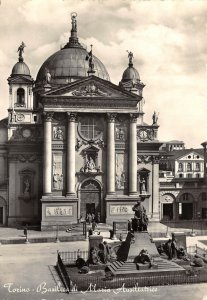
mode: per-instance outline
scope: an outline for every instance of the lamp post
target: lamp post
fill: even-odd
[[[202,225],[201,214],[199,210],[197,213],[197,217],[200,224],[200,235],[202,235]]]
[[[59,226],[57,223],[56,228],[56,238],[55,242],[58,243],[60,242],[59,237]]]

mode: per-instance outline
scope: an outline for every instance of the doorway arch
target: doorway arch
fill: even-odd
[[[90,178],[83,181],[80,187],[80,214],[84,219],[88,213],[95,214],[95,218],[100,220],[102,213],[101,197],[102,193],[101,184],[96,180],[92,178]]]

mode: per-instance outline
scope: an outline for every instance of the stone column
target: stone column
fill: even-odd
[[[155,220],[159,220],[159,156],[153,156],[152,159],[152,218]]]
[[[66,165],[67,173],[67,196],[74,195],[75,195],[75,126],[76,116],[78,116],[74,113],[69,113],[68,111],[68,118],[67,137],[67,167]]]
[[[136,195],[137,193],[137,126],[136,128],[137,122],[137,115],[135,114],[130,114],[130,119],[129,138],[129,195]]]
[[[44,118],[44,159],[43,166],[44,164],[43,173],[43,194],[45,195],[49,195],[53,192],[51,192],[52,176],[52,121],[53,113],[48,113],[45,113]]]
[[[204,174],[204,179],[206,184],[207,182],[207,142],[205,142],[201,144],[203,146],[204,150],[204,168],[203,170]]]
[[[109,114],[107,115],[108,119],[107,138],[107,194],[114,194],[115,192],[115,122],[116,114]]]

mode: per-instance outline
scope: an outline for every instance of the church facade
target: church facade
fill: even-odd
[[[0,122],[0,161],[1,165],[0,182],[0,223],[4,225],[15,226],[19,224],[40,224],[42,230],[50,229],[57,225],[66,226],[71,223],[76,223],[80,217],[85,218],[88,213],[94,213],[96,218],[100,222],[126,221],[134,215],[132,208],[139,198],[142,202],[146,209],[149,219],[158,221],[160,217],[159,206],[159,149],[161,145],[157,138],[158,127],[156,113],[154,113],[152,125],[146,124],[143,119],[143,91],[144,85],[140,79],[139,74],[133,65],[133,54],[129,51],[128,56],[129,61],[128,66],[124,72],[119,85],[111,83],[108,73],[104,65],[92,52],[88,52],[79,42],[77,34],[77,25],[76,14],[72,14],[72,26],[69,41],[63,48],[48,58],[40,68],[35,81],[31,78],[30,71],[23,58],[24,48],[24,42],[19,46],[19,60],[14,66],[8,79],[9,89],[9,100],[8,117]]]

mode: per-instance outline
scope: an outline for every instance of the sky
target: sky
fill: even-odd
[[[93,43],[93,53],[103,62],[109,73],[112,82],[118,84],[122,77],[123,71],[128,67],[128,57],[127,50],[132,51],[134,56],[134,67],[138,70],[141,80],[145,85],[144,92],[145,105],[144,107],[146,123],[152,124],[152,115],[155,110],[159,115],[158,123],[160,126],[158,135],[159,141],[179,140],[185,142],[186,148],[198,148],[202,142],[207,140],[207,104],[206,100],[207,84],[206,64],[207,46],[207,0],[57,0],[0,0],[0,39],[1,43],[0,50],[0,119],[6,117],[9,104],[9,93],[7,79],[10,75],[13,66],[18,60],[17,49],[23,40],[26,45],[24,58],[31,71],[31,75],[35,80],[38,71],[44,61],[68,41],[71,27],[71,13],[76,11],[77,15],[79,41],[89,47]]]

